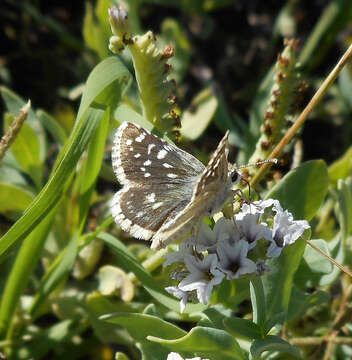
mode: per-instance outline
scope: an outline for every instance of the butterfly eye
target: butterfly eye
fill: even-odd
[[[236,170],[234,170],[231,175],[231,179],[232,183],[237,183],[239,181],[240,177],[239,171],[238,173]]]

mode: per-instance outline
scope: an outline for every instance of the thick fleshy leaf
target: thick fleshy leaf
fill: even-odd
[[[115,324],[99,319],[103,315],[119,312],[129,313],[143,310],[144,304],[139,303],[139,304],[128,303],[111,298],[106,297],[97,292],[93,292],[86,297],[86,300],[83,304],[87,310],[91,326],[94,330],[96,336],[104,343],[116,343],[126,345],[131,345],[131,337],[127,332],[126,328],[118,326]]]
[[[316,251],[316,250],[309,246],[307,246],[303,255],[303,259],[308,267],[312,273],[319,274],[328,274],[332,272],[333,266],[331,262],[325,257]],[[326,241],[322,239],[316,239],[314,240],[310,240],[313,244],[323,250],[326,254],[330,255],[328,245]]]
[[[328,170],[330,179],[335,185],[339,179],[345,178],[349,176],[352,172],[352,147],[350,147],[345,153],[344,155],[335,161],[330,165]]]
[[[224,325],[226,330],[235,337],[240,337],[250,340],[257,339],[261,338],[261,331],[259,326],[253,322],[253,321],[241,318],[229,318],[224,320]]]
[[[315,214],[321,205],[327,193],[329,182],[329,178],[327,168],[325,162],[322,160],[313,160],[304,163],[297,168],[289,172],[270,192],[267,196],[267,198],[274,198],[279,200],[283,208],[289,210],[293,215],[295,220],[304,219],[309,221]]]
[[[112,323],[117,324],[126,328],[133,338],[138,341],[145,341],[148,336],[162,337],[166,339],[171,339],[180,338],[186,335],[187,332],[167,321],[163,320],[158,317],[145,314],[133,313],[124,313],[120,312],[114,314],[104,315],[99,319]]]
[[[180,338],[172,340],[166,340],[164,335],[161,339],[160,337],[148,336],[148,340],[159,343],[173,351],[180,352],[190,352],[202,357],[220,360],[239,359],[244,359],[246,358],[237,341],[228,333],[226,331],[213,328],[196,326],[196,327],[192,328],[190,332],[184,336]]]
[[[300,290],[293,286],[292,293],[291,297],[288,311],[287,320],[290,321],[300,316],[304,316],[310,308],[318,306],[322,304],[326,303],[331,300],[331,295],[324,291],[316,291],[313,293],[306,293]]]
[[[336,210],[338,218],[341,231],[342,238],[344,243],[352,230],[352,177],[345,179],[340,179],[337,184],[337,189],[336,193],[337,197],[337,208]]]
[[[121,264],[125,266],[128,270],[133,272],[148,292],[159,302],[170,309],[179,312],[179,301],[169,295],[160,285],[144,268],[124,245],[118,240],[112,236],[106,233],[102,233],[97,236],[104,241],[115,253],[119,258]],[[184,312],[186,313],[199,312],[205,309],[206,305],[196,304],[188,304]]]
[[[271,191],[266,197],[275,198],[279,200],[284,209],[287,209],[292,212],[295,220],[308,219],[312,218],[322,203],[326,194],[329,180],[325,163],[320,160],[306,162],[285,176]],[[271,271],[262,277],[266,303],[267,318],[266,331],[269,331],[271,327],[275,324],[274,321],[283,321],[285,317],[290,299],[293,280],[293,276],[298,268],[302,256],[304,252],[305,244],[304,240],[298,240],[296,243],[284,249],[280,256],[267,262]]]
[[[289,355],[295,358],[300,359],[302,358],[299,349],[293,346],[279,337],[270,335],[263,339],[258,339],[254,341],[251,347],[250,351],[253,358],[259,358],[262,353],[266,351],[270,351],[284,353]]]

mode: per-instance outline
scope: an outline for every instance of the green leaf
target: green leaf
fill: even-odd
[[[253,322],[253,321],[241,318],[227,318],[229,319],[224,319],[224,323],[225,329],[226,330],[232,335],[237,338],[240,337],[240,338],[244,338],[250,340],[254,339],[258,339],[262,337],[261,330],[259,326]]]
[[[198,326],[191,329],[189,333],[182,337],[174,340],[169,340],[152,336],[147,337],[148,340],[159,343],[173,351],[182,352],[190,352],[205,357],[213,358],[219,360],[240,359],[244,359],[246,358],[239,345],[235,339],[230,334],[225,331],[207,327],[198,327]]]
[[[178,338],[185,336],[187,332],[176,326],[170,323],[155,316],[145,314],[133,313],[124,313],[120,312],[114,314],[104,315],[99,318],[102,320],[107,321],[111,323],[117,324],[126,328],[133,338],[138,341],[144,341],[148,336],[163,337],[167,339],[171,339]]]
[[[331,182],[332,182],[336,185],[338,180],[344,178],[348,177],[352,172],[352,145],[345,153],[345,154],[330,165],[328,171]]]
[[[80,188],[79,202],[80,212],[79,210],[80,217],[79,224],[82,232],[87,215],[90,203],[91,197],[95,189],[95,184],[97,180],[102,164],[106,140],[107,136],[108,136],[110,112],[108,108],[100,122],[97,129],[93,135],[88,147],[88,154],[82,165],[82,169],[79,174]]]
[[[119,311],[124,313],[131,312],[141,311],[144,304],[138,304],[128,303],[121,301],[113,301],[97,292],[93,292],[86,297],[85,307],[87,310],[90,324],[94,330],[95,335],[98,336],[101,341],[105,343],[117,343],[125,345],[131,345],[131,338],[126,329],[115,325],[116,324],[101,320],[101,316],[110,313],[115,313]]]
[[[316,251],[316,250],[309,246],[307,246],[303,255],[303,259],[312,273],[319,274],[328,274],[332,272],[333,266],[331,262],[325,257]],[[330,255],[328,246],[326,241],[322,239],[316,239],[314,240],[310,240],[313,244],[323,250],[326,254]]]
[[[0,336],[7,330],[9,334],[11,330],[10,325],[21,295],[22,295],[30,279],[42,253],[43,246],[52,225],[58,204],[55,207],[51,209],[48,215],[32,232],[24,241],[17,255],[9,276],[1,299],[0,314]]]
[[[339,88],[344,99],[349,108],[352,109],[352,78],[348,67],[346,65],[341,71],[338,78],[338,82]]]
[[[283,207],[293,213],[295,219],[308,219],[312,218],[320,206],[326,194],[328,185],[328,178],[327,169],[325,163],[320,160],[306,162],[285,176],[272,190],[267,197],[278,199]],[[262,277],[266,302],[267,318],[266,331],[269,331],[271,327],[275,324],[274,321],[283,321],[287,312],[289,301],[290,301],[293,277],[298,267],[304,252],[305,244],[304,240],[298,240],[296,243],[284,249],[280,257],[267,261],[271,271]]]
[[[326,303],[331,300],[331,296],[328,292],[318,290],[313,293],[306,293],[300,290],[293,286],[292,293],[289,306],[287,318],[288,321],[291,321],[305,315],[310,308],[319,306],[320,305]]]
[[[263,339],[258,339],[254,341],[251,347],[250,351],[253,358],[259,358],[262,353],[266,351],[273,351],[273,352],[277,351],[281,353],[289,354],[295,358],[300,359],[302,358],[299,349],[293,346],[287,342],[276,336],[270,335]]]
[[[181,134],[188,139],[193,141],[197,139],[204,132],[211,121],[216,111],[218,104],[216,97],[212,93],[211,89],[207,88],[198,93],[194,99],[193,99],[189,109],[186,110],[183,114],[181,122],[182,123]]]
[[[43,171],[41,162],[40,157],[40,144],[37,136],[35,132],[30,125],[24,122],[20,131],[17,135],[15,139],[10,148],[14,156],[23,169],[32,179],[34,183],[38,189],[41,187]],[[11,115],[5,117],[5,125],[6,131],[12,123],[15,118]]]
[[[326,165],[323,160],[313,160],[303,163],[302,165],[291,171],[274,187],[266,197],[280,200],[282,207],[289,210],[293,214],[295,219],[303,219],[310,220],[315,214],[321,205],[326,195],[329,183],[329,179]]]
[[[151,123],[144,119],[144,117],[140,114],[127,105],[122,103],[123,104],[119,105],[114,113],[114,118],[121,124],[125,121],[129,120],[127,121],[133,122],[137,124],[150,131],[154,130],[153,129],[153,125]]]
[[[90,74],[87,80],[81,102],[77,117],[78,121],[90,105],[94,102],[103,106],[103,107],[110,103],[111,109],[114,109],[120,100],[122,95],[132,83],[132,78],[130,73],[119,59],[118,57],[109,57],[98,64]],[[76,128],[77,123],[76,121],[75,126]]]
[[[86,9],[83,26],[83,33],[84,39],[87,45],[92,49],[96,51],[101,59],[108,57],[110,53],[108,48],[109,38],[111,35],[111,33],[108,22],[108,13],[107,9],[111,2],[106,0],[99,0],[95,12],[91,3],[86,3]],[[101,14],[105,8],[105,21],[102,21]]]
[[[59,145],[64,145],[68,137],[65,130],[58,121],[46,112],[43,110],[38,110],[36,114],[39,120],[43,126]]]
[[[337,207],[336,211],[341,231],[342,238],[344,243],[352,230],[352,177],[348,177],[350,178],[338,180],[336,193],[337,197]]]
[[[260,277],[256,277],[250,281],[250,291],[253,310],[253,320],[255,324],[257,324],[260,329],[263,329],[264,325],[266,321],[266,304],[263,285],[262,281]]]
[[[22,239],[28,235],[38,223],[40,223],[48,214],[53,206],[58,202],[61,197],[67,180],[73,172],[80,157],[88,144],[91,137],[104,113],[102,110],[94,109],[89,108],[76,125],[75,131],[71,135],[61,152],[59,156],[60,160],[57,167],[48,182],[36,197],[23,215],[8,231],[0,240],[0,255],[4,253],[13,243]]]
[[[2,182],[0,182],[0,213],[7,217],[11,219],[17,219],[30,204],[35,196],[32,193],[18,186]]]
[[[50,294],[56,287],[69,273],[72,269],[77,255],[78,247],[78,233],[70,238],[70,241],[64,250],[60,253],[49,267],[47,271],[41,280],[38,292],[34,300],[30,310],[30,314],[35,318],[40,307],[47,299]]]
[[[133,272],[148,292],[159,302],[168,308],[175,311],[179,311],[179,301],[167,294],[157,281],[152,277],[123,244],[118,240],[112,236],[106,233],[102,233],[97,236],[104,241],[115,253],[118,257],[120,261],[128,270]],[[199,304],[188,304],[185,309],[184,313],[200,312],[206,308],[206,306]]]

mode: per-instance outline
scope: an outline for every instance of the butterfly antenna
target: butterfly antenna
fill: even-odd
[[[251,163],[244,165],[238,166],[240,167],[236,167],[236,169],[240,169],[249,167],[263,165],[261,164],[268,163],[272,163],[277,164],[278,162],[278,161],[275,157],[274,159],[270,159],[258,161],[255,163]]]

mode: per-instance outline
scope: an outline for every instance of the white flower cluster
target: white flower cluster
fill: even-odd
[[[178,353],[172,352],[168,354],[167,360],[203,360],[199,357],[198,357],[190,359],[183,359]],[[202,359],[205,360],[210,360],[208,359]]]
[[[311,228],[306,220],[295,221],[291,213],[286,210],[283,210],[278,200],[270,199],[262,201],[256,201],[250,204],[244,204],[240,212],[231,220],[224,218],[219,219],[212,230],[203,222],[196,236],[191,236],[183,241],[179,246],[178,251],[166,255],[165,267],[177,262],[183,263],[184,270],[176,273],[173,277],[181,282],[176,286],[167,287],[166,291],[180,299],[180,311],[183,312],[191,294],[196,292],[198,300],[203,304],[207,304],[212,293],[213,287],[221,283],[225,277],[229,280],[236,279],[243,275],[247,274],[262,275],[268,268],[265,264],[265,258],[279,257],[284,247],[292,244],[302,235],[305,230]],[[260,239],[264,246],[257,246]],[[260,249],[265,248],[265,253]],[[268,224],[273,224],[270,228]]]

